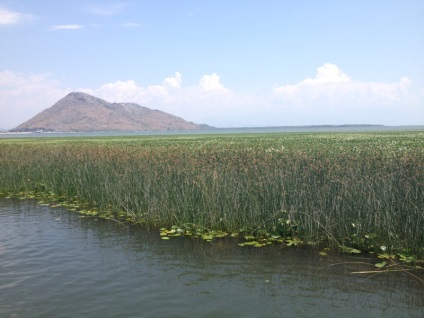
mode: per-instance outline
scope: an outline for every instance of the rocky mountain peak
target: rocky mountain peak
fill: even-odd
[[[97,131],[153,131],[176,130],[195,130],[203,128],[204,126],[188,122],[181,118],[171,114],[156,110],[133,103],[110,103],[104,100],[82,92],[71,92],[53,105],[17,127],[11,130],[16,132],[23,131],[54,131],[58,132]]]

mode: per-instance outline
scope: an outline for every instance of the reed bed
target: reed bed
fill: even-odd
[[[275,235],[298,238],[304,242],[314,242],[372,250],[383,250],[424,255],[424,132],[370,133],[218,135],[74,138],[29,138],[0,140],[0,192],[4,195],[17,194],[23,196],[49,196],[52,201],[79,202],[81,206],[104,216],[126,217],[150,226],[191,225],[205,229],[244,233],[260,236]]]

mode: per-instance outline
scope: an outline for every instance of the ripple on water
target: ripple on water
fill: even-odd
[[[204,317],[277,317],[286,316],[309,317],[356,317],[360,316],[387,317],[405,316],[412,317],[421,317],[424,303],[424,287],[407,275],[400,274],[370,277],[350,274],[358,265],[346,263],[348,259],[332,256],[325,258],[306,250],[273,248],[256,249],[239,247],[233,242],[228,244],[224,241],[208,243],[184,238],[166,241],[161,240],[157,232],[135,228],[125,228],[116,223],[103,220],[81,219],[63,209],[37,206],[33,201],[4,200],[0,201],[0,316],[25,317],[29,316],[64,317],[74,316],[95,317],[158,317],[162,316],[177,317],[199,316]],[[341,265],[325,266],[337,263]]]

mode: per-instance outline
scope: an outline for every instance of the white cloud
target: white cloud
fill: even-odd
[[[330,83],[334,83],[349,82],[350,78],[339,69],[336,65],[329,63],[325,63],[322,67],[318,67],[316,77],[312,79],[307,79],[303,81],[306,85],[306,83],[314,85],[317,84]]]
[[[289,84],[277,87],[267,94],[249,94],[232,91],[221,84],[219,75],[215,73],[203,75],[196,85],[183,86],[181,73],[176,72],[174,76],[168,77],[159,85],[140,86],[134,81],[119,81],[103,85],[99,89],[91,90],[91,93],[107,100],[117,102],[135,102],[145,106],[169,112],[195,122],[219,126],[254,126],[365,123],[372,123],[392,125],[409,124],[424,124],[423,98],[420,99],[411,92],[412,81],[405,77],[394,83],[366,82],[354,81],[335,65],[327,63],[318,68],[315,77],[305,79],[296,84]]]
[[[0,6],[0,26],[3,25],[11,25],[29,22],[33,21],[35,18],[32,14],[22,13],[6,9],[7,8],[1,8]]]
[[[356,101],[357,102],[368,103],[373,102],[382,104],[393,102],[409,102],[411,97],[408,92],[408,88],[412,83],[409,78],[404,77],[396,83],[366,82],[354,81],[340,70],[336,65],[327,63],[317,69],[316,77],[312,78],[308,78],[294,85],[290,84],[282,86],[275,87],[274,91],[277,97],[295,103],[309,103],[315,101],[319,101],[333,103],[339,103],[342,108],[343,103]]]
[[[78,24],[64,24],[62,25],[54,25],[52,28],[52,29],[57,30],[76,30],[81,29],[85,26]]]
[[[105,16],[110,16],[118,14],[123,11],[124,8],[128,5],[124,3],[110,3],[112,4],[100,5],[92,5],[87,8],[87,11],[92,14],[96,15]]]
[[[81,88],[76,90],[93,95],[97,97],[102,98],[110,102],[131,102],[137,100],[139,100],[140,88],[133,80],[129,80],[125,81],[117,81],[113,83],[107,83],[103,85],[97,89],[93,89]]]
[[[300,122],[302,119],[324,124],[365,123],[378,123],[391,125],[408,124],[424,124],[423,98],[412,93],[412,82],[409,78],[405,77],[394,83],[354,81],[335,65],[327,63],[317,69],[315,77],[306,79],[296,84],[291,84],[275,87],[273,104],[277,109],[286,110],[288,114],[296,114]]]
[[[182,75],[178,72],[176,72],[175,75],[175,77],[168,77],[163,81],[163,85],[175,88],[181,88],[182,82]]]
[[[288,84],[274,88],[275,93],[290,96],[291,98],[295,95],[299,94],[304,90],[312,90],[316,87],[323,90],[332,86],[331,84],[344,83],[351,82],[351,79],[339,69],[335,64],[326,63],[317,69],[316,77],[312,78],[307,78],[303,80],[297,84],[293,85]]]
[[[205,75],[201,78],[200,82],[200,86],[206,91],[219,90],[225,90],[224,86],[220,83],[220,76],[219,76],[215,73],[214,73],[210,75]]]
[[[63,88],[60,82],[52,78],[50,74],[26,74],[9,71],[4,71],[0,73],[0,104],[0,128],[7,129],[13,128],[34,116],[43,110],[51,106],[60,99],[70,92],[70,88]]]
[[[99,89],[81,90],[112,102],[134,102],[155,109],[159,109],[182,117],[188,120],[202,123],[206,122],[207,118],[215,117],[228,111],[230,103],[237,108],[237,104],[235,101],[236,95],[222,85],[219,81],[219,76],[214,73],[203,76],[196,85],[182,87],[182,73],[176,72],[174,76],[168,77],[163,80],[161,84],[156,85],[138,86],[134,80],[119,81],[102,85]],[[239,96],[239,102],[244,98]]]

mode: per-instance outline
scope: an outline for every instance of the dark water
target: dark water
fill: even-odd
[[[0,199],[0,317],[260,317],[424,317],[424,284],[406,273],[395,273],[373,276],[351,274],[352,271],[374,269],[369,265],[357,263],[370,260],[335,256],[321,257],[315,252],[290,248],[241,248],[234,241],[216,240],[211,243],[183,238],[166,241],[160,239],[158,232],[124,227],[115,222],[83,218],[60,208],[41,207],[30,201]]]

